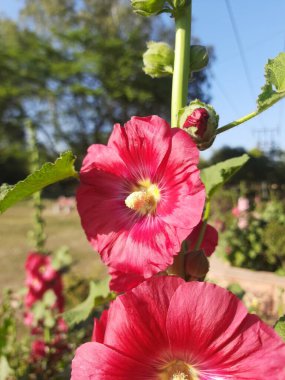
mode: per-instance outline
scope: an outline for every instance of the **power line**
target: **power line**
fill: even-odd
[[[232,10],[229,0],[225,0],[226,5],[229,16],[233,30],[238,47],[242,62],[244,70],[247,80],[253,100],[255,97],[254,87],[252,83],[250,73],[249,75],[249,70],[245,56],[243,46],[241,40]]]

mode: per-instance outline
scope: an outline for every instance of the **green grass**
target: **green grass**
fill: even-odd
[[[1,264],[0,281],[1,288],[6,287],[10,287],[16,289],[24,285],[24,265],[27,254],[33,249],[28,239],[28,232],[32,229],[33,215],[32,204],[29,200],[18,204],[10,209],[0,216],[0,260]],[[46,224],[45,230],[47,235],[46,250],[53,251],[64,245],[69,247],[70,253],[74,261],[71,272],[79,278],[101,278],[105,275],[106,271],[97,253],[93,251],[86,238],[83,230],[80,224],[80,220],[77,211],[73,211],[70,215],[58,214],[53,213],[53,203],[47,200],[43,214]]]

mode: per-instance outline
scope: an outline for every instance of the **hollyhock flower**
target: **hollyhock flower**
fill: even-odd
[[[31,349],[31,356],[33,360],[37,360],[42,358],[46,356],[47,352],[47,348],[48,349],[44,341],[39,339],[38,339],[34,341],[33,341]]]
[[[93,145],[89,148],[80,173],[81,184],[77,192],[77,202],[83,228],[91,244],[101,255],[104,262],[110,267],[122,273],[130,273],[147,278],[165,269],[173,263],[173,256],[178,253],[182,242],[200,221],[205,199],[204,187],[199,177],[198,162],[198,150],[187,133],[180,129],[173,129],[162,119],[157,116],[144,117],[134,117],[122,127],[118,124],[115,125],[107,146],[101,145]]]
[[[44,294],[47,290],[52,289],[57,297],[56,306],[61,310],[63,306],[63,288],[62,281],[60,273],[53,268],[50,257],[37,252],[33,252],[28,255],[25,266],[26,272],[26,284],[28,288],[28,291],[25,298],[25,303],[27,307],[31,307],[35,302],[41,300]]]
[[[111,305],[107,315],[106,312],[96,326],[95,341],[82,345],[77,351],[72,364],[72,380],[123,380],[127,379],[170,380],[224,380],[228,379],[243,380],[263,380],[268,378],[276,380],[285,380],[285,345],[273,330],[266,325],[255,315],[248,314],[247,310],[238,298],[226,290],[209,283],[192,282],[188,283],[177,277],[170,276],[154,278],[145,282],[129,292],[117,298]]]
[[[209,224],[207,224],[206,227],[204,234],[203,239],[200,245],[199,249],[203,250],[206,256],[208,257],[212,255],[215,250],[218,243],[218,233],[216,229]],[[192,252],[195,248],[195,244],[196,244],[200,234],[202,226],[203,226],[203,222],[201,221],[194,229],[191,234],[190,234],[186,240],[187,244],[187,250]]]

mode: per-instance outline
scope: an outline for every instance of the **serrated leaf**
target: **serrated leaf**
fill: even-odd
[[[265,110],[274,104],[285,96],[285,52],[279,54],[276,58],[269,60],[265,67],[265,72],[266,84],[262,87],[262,91],[257,100],[258,107],[258,111],[261,112]]]
[[[205,186],[207,198],[211,198],[218,188],[228,181],[250,158],[246,153],[244,155],[221,162],[217,164],[201,170],[201,178]]]
[[[274,327],[275,332],[282,338],[285,343],[285,315],[279,319],[276,323]]]
[[[285,52],[281,53],[274,59],[269,59],[267,64],[265,67],[265,71],[266,81],[274,86],[276,90],[276,92],[284,92],[285,90]]]
[[[60,156],[54,163],[45,163],[41,168],[13,186],[5,184],[0,187],[0,213],[2,213],[10,207],[27,197],[49,185],[70,177],[76,177],[77,173],[74,168],[75,157],[72,152],[68,151]]]
[[[114,293],[111,293],[109,289],[109,277],[99,282],[91,281],[89,285],[90,287],[88,296],[85,301],[78,305],[74,308],[64,313],[63,317],[69,326],[73,326],[81,322],[86,320],[94,309],[95,308],[113,299],[114,299]]]

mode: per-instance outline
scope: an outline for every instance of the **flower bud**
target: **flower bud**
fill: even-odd
[[[190,49],[190,71],[193,72],[197,72],[201,70],[206,67],[209,61],[209,58],[207,48],[203,46],[199,45],[192,45]]]
[[[136,13],[143,16],[150,16],[155,15],[159,13],[163,10],[163,5],[164,7],[165,0],[131,0],[131,4],[135,13]]]
[[[173,71],[174,57],[174,52],[172,48],[167,43],[151,41],[147,43],[147,49],[143,56],[143,61],[144,65],[143,69],[146,74],[154,78],[157,78],[169,75],[171,75]]]
[[[172,4],[173,8],[177,9],[181,9],[189,5],[190,4],[190,0],[171,0],[170,3]]]
[[[185,271],[186,279],[187,281],[192,280],[203,280],[208,272],[209,270],[209,262],[206,256],[205,255],[203,250],[198,250],[196,251],[192,251],[188,253],[185,257]]]
[[[215,138],[215,132],[218,126],[219,117],[216,113],[213,107],[202,102],[196,99],[196,100],[192,102],[186,107],[180,110],[178,114],[178,126],[186,131],[191,137],[197,145],[200,150],[204,150],[211,146]]]

